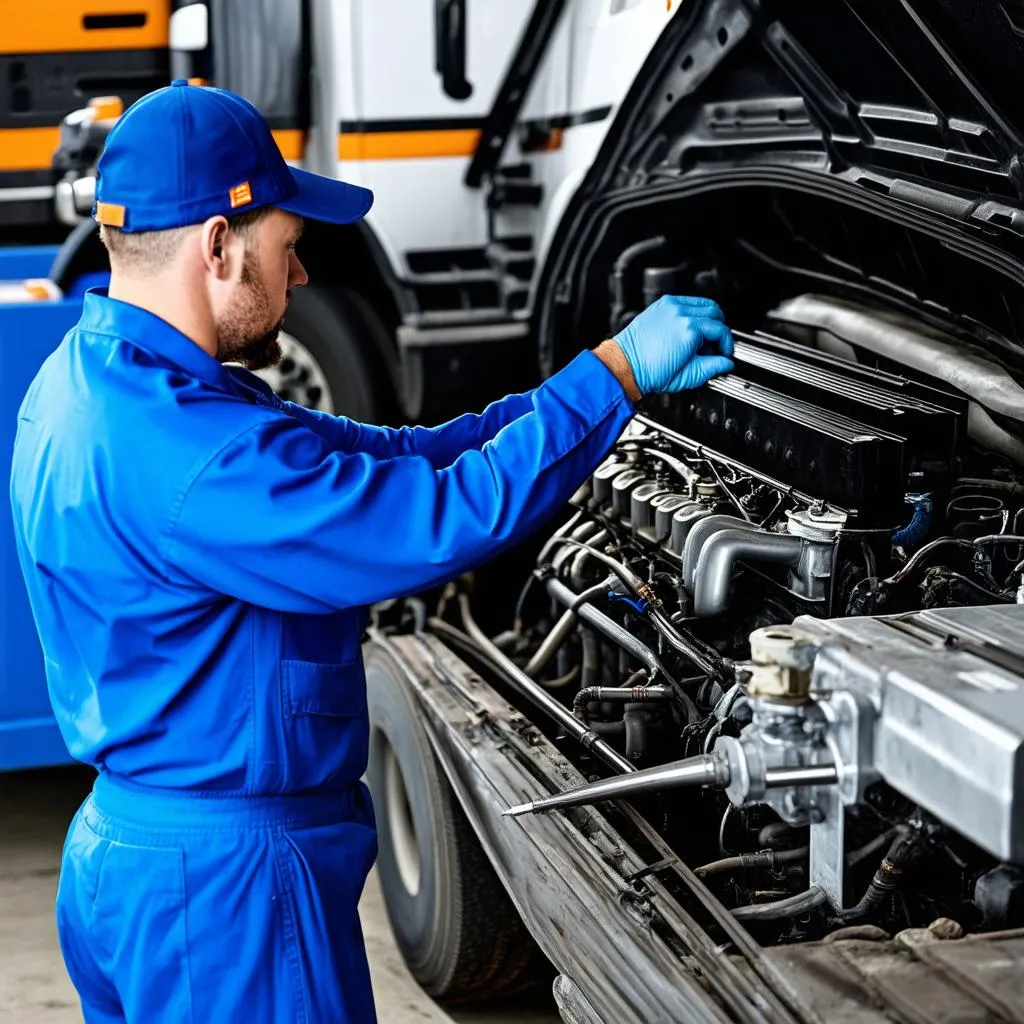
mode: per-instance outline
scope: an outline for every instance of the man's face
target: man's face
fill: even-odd
[[[248,234],[244,261],[236,288],[217,324],[218,359],[223,362],[239,362],[252,372],[274,366],[282,355],[278,339],[292,288],[305,284],[308,278],[295,252],[295,246],[302,232],[302,218],[274,208]]]

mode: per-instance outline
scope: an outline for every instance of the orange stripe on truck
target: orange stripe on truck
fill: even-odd
[[[60,137],[60,129],[56,126],[48,127],[0,129],[0,171],[46,170],[50,168],[53,155],[59,145]]]
[[[0,129],[0,172],[9,171],[45,170],[51,168],[52,158],[60,143],[60,129],[57,125],[48,127]],[[280,130],[272,133],[285,160],[299,160],[303,156],[305,136],[302,130]]]
[[[6,0],[2,27],[0,31],[0,54],[160,48],[169,46],[170,0]]]
[[[282,155],[285,160],[299,160],[304,156],[305,142],[305,132],[300,129],[279,129],[272,132],[274,138]]]
[[[478,129],[440,129],[358,133],[343,133],[338,136],[338,159],[343,160],[377,160],[434,157],[461,157],[470,156],[474,153],[481,134]]]

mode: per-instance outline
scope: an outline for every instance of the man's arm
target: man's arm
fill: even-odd
[[[176,516],[163,538],[164,569],[170,577],[269,608],[313,613],[369,604],[443,582],[494,557],[555,513],[610,449],[635,411],[621,382],[594,352],[584,352],[532,394],[530,412],[515,419],[478,450],[465,451],[449,467],[438,469],[423,455],[405,455],[381,460],[365,453],[342,453],[290,417],[272,414],[219,449],[196,473],[178,503]]]
[[[394,428],[368,424],[287,403],[286,410],[321,436],[333,450],[345,453],[364,453],[380,459],[411,455],[422,456],[438,469],[451,465],[460,454],[471,449],[479,449],[498,434],[500,430],[532,409],[533,391],[510,395],[491,404],[481,414],[465,414],[436,427],[408,426]]]
[[[531,411],[534,391],[513,394],[491,404],[480,414],[465,414],[433,428],[419,426],[392,428],[367,424],[286,403],[287,410],[323,437],[334,450],[347,453],[361,452],[381,459],[407,455],[418,455],[425,458],[436,468],[448,467],[463,453],[472,449],[478,450],[510,423]],[[640,396],[627,360],[618,344],[608,340],[593,352],[619,380],[631,400],[636,401]]]
[[[366,453],[342,453],[294,418],[271,411],[255,425],[228,440],[196,468],[174,506],[176,512],[159,539],[167,576],[268,608],[313,613],[363,605],[427,588],[485,563],[558,511],[611,447],[635,412],[630,397],[699,387],[716,374],[731,371],[732,337],[722,321],[707,315],[708,301],[666,296],[636,318],[628,328],[594,352],[585,351],[531,394],[531,411],[511,421],[479,449],[465,451],[448,467],[438,469],[420,454],[377,459]]]

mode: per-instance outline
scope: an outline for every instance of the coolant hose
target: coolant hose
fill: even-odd
[[[625,748],[626,756],[631,759],[637,759],[642,757],[646,754],[647,744],[647,721],[644,715],[644,704],[635,703],[625,704],[623,716],[625,727]]]
[[[844,923],[855,924],[870,922],[884,906],[887,901],[902,887],[906,870],[918,857],[921,848],[919,836],[906,827],[898,828],[898,832],[860,901],[853,907],[841,912],[840,916]]]
[[[778,866],[806,859],[809,855],[809,845],[788,850],[776,851],[770,850],[744,854],[720,859],[697,868],[695,873],[700,877],[741,869],[762,868],[773,870]]]
[[[624,648],[646,666],[651,676],[660,675],[666,679],[672,679],[654,652],[612,619],[589,604],[583,604],[577,610],[578,617]],[[550,578],[545,582],[550,596],[567,608],[574,608],[579,596],[555,578]]]
[[[591,702],[618,701],[630,702],[663,701],[671,699],[673,692],[666,686],[659,685],[649,686],[609,687],[592,685],[582,688],[575,696],[573,702],[573,715],[586,722],[586,705]],[[627,703],[627,708],[631,705]]]
[[[891,541],[893,546],[906,549],[916,547],[927,534],[931,520],[933,508],[932,498],[926,496],[920,496],[914,503],[914,510],[910,522],[904,527],[892,534]]]
[[[804,892],[785,899],[761,904],[754,904],[736,908],[731,911],[732,917],[742,921],[764,921],[777,920],[794,917],[824,904],[827,899],[825,892],[819,886],[813,886]]]

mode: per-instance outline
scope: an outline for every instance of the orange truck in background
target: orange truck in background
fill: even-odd
[[[55,218],[54,201],[57,173],[52,158],[59,145],[61,120],[98,97],[118,96],[125,106],[170,80],[169,28],[172,0],[36,0],[0,0],[0,238],[2,242],[60,240],[69,229]]]

